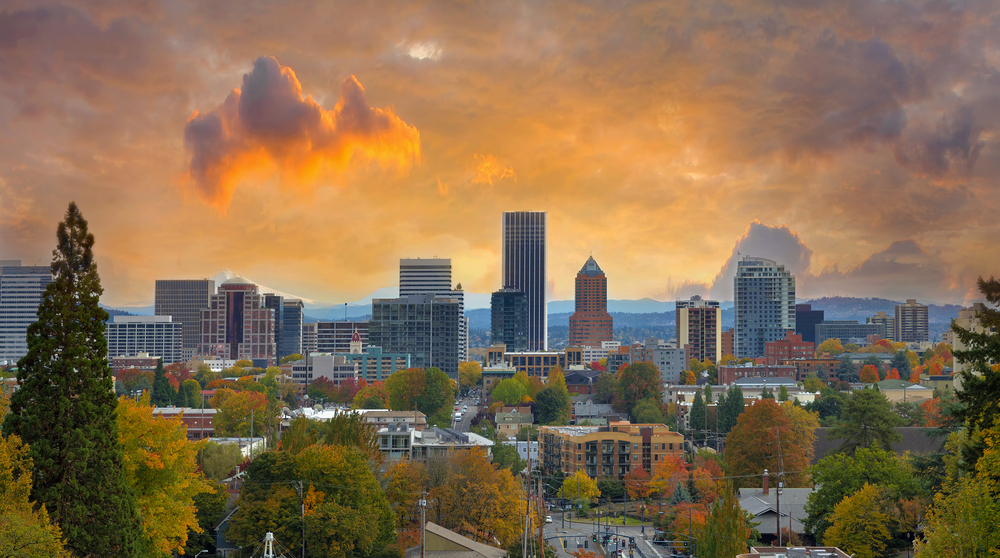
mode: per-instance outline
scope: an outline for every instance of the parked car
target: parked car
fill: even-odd
[[[545,523],[552,523],[553,521],[551,515],[547,515],[545,519]]]

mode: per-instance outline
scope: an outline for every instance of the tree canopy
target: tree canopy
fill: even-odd
[[[828,439],[844,439],[837,451],[853,454],[858,448],[878,447],[890,451],[892,443],[901,440],[901,436],[895,429],[901,422],[900,418],[893,410],[891,404],[883,393],[875,388],[866,388],[854,391],[843,407],[841,414],[842,423],[832,428],[828,433]]]
[[[739,417],[735,426],[727,439],[726,460],[729,466],[728,474],[739,477],[736,481],[738,487],[761,487],[764,468],[773,471],[790,471],[786,476],[786,487],[805,486],[807,477],[804,472],[807,468],[814,452],[813,446],[818,420],[815,414],[788,403],[780,404],[772,399],[762,399],[744,411]]]

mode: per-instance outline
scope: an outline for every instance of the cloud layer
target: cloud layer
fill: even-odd
[[[499,288],[501,212],[513,210],[549,211],[549,280],[554,298],[571,299],[575,272],[591,252],[608,275],[613,298],[666,297],[699,292],[725,299],[736,253],[771,256],[796,270],[801,296],[836,294],[961,302],[972,295],[977,275],[1000,274],[1000,187],[1000,4],[993,0],[847,0],[837,3],[738,0],[712,2],[496,3],[461,5],[435,0],[378,3],[246,0],[237,6],[187,0],[104,3],[91,0],[7,0],[0,13],[0,257],[47,264],[57,222],[74,199],[92,224],[108,303],[150,302],[156,278],[206,277],[226,268],[312,299],[343,303],[397,282],[399,257],[452,257],[456,281],[475,293]]]
[[[258,171],[277,165],[285,177],[301,182],[313,183],[326,171],[343,169],[354,158],[407,170],[420,157],[420,141],[418,129],[404,122],[389,109],[374,108],[369,105],[363,87],[352,74],[342,82],[340,99],[332,110],[325,110],[309,96],[303,99],[301,86],[292,68],[281,66],[274,57],[261,56],[254,62],[252,72],[244,75],[242,88],[233,90],[220,106],[208,113],[195,113],[187,122],[184,132],[185,145],[192,151],[189,176],[201,197],[222,210],[228,208],[237,184]]]

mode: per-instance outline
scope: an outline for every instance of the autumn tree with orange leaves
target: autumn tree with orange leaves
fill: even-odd
[[[887,374],[885,379],[888,380],[901,380],[899,372],[896,368],[892,368]]]
[[[816,414],[789,403],[780,404],[772,399],[762,399],[743,411],[727,440],[726,459],[729,466],[728,473],[736,478],[736,487],[762,487],[762,475],[765,468],[771,471],[785,471],[786,486],[793,487],[805,486],[807,481],[806,471],[814,453],[813,445],[816,436],[815,431],[819,424]]]
[[[878,367],[872,364],[867,364],[862,367],[860,374],[860,382],[865,383],[877,383],[879,380],[879,374]]]
[[[627,492],[630,498],[636,500],[647,498],[652,492],[653,488],[650,482],[650,474],[642,467],[635,467],[628,472],[624,478]]]

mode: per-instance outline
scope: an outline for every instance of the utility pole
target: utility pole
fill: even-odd
[[[300,495],[301,519],[301,526],[302,544],[301,557],[305,558],[305,548],[306,544],[305,535],[304,506],[304,493],[303,480],[297,481],[298,485],[298,491]]]
[[[538,499],[537,506],[539,521],[539,534],[538,538],[539,550],[539,558],[545,558],[544,545],[544,527],[545,523],[543,519],[542,510],[543,505],[542,490],[542,482],[540,477],[538,480]]]
[[[421,558],[424,558],[425,546],[426,520],[426,502],[427,504],[426,496],[427,494],[425,490],[422,494],[422,498],[419,503],[421,508]]]
[[[781,528],[780,509],[780,497],[782,484],[780,475],[776,488],[776,522],[778,546],[781,547],[782,537],[780,530]],[[780,463],[780,427],[776,427],[776,442],[778,451],[779,461]],[[781,471],[781,467],[779,462],[779,476]]]

